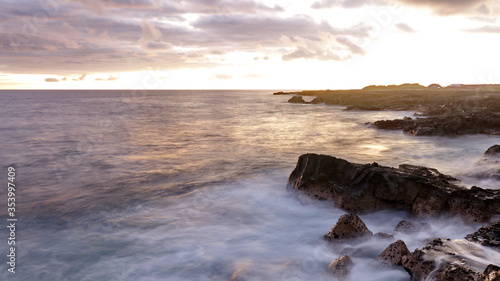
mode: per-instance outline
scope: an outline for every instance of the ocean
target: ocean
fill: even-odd
[[[287,179],[302,153],[328,154],[354,162],[397,166],[403,163],[432,167],[463,180],[463,186],[477,185],[486,188],[500,188],[499,181],[491,179],[481,180],[469,175],[486,168],[481,160],[485,149],[500,142],[499,136],[478,135],[455,137],[412,137],[397,131],[383,131],[366,126],[366,122],[412,116],[413,112],[390,112],[345,111],[339,106],[292,104],[286,102],[291,96],[273,96],[271,91],[62,91],[4,91],[0,92],[0,144],[3,188],[1,195],[0,219],[7,225],[7,169],[12,166],[16,171],[16,274],[8,272],[8,230],[4,227],[0,234],[0,280],[52,281],[99,280],[109,281],[198,280],[333,280],[325,267],[341,253],[322,238],[344,212],[325,202],[304,198],[286,189]],[[425,245],[424,239],[435,237],[462,238],[479,226],[444,220],[433,220],[431,231],[414,235],[396,234],[397,238],[403,239],[411,250]],[[403,269],[382,267],[372,258],[354,257],[355,266],[350,280],[409,280],[408,274]],[[409,217],[404,212],[385,211],[361,216],[371,231],[391,233],[398,222]],[[387,245],[370,242],[349,246],[353,249],[367,249],[374,253],[382,251]]]

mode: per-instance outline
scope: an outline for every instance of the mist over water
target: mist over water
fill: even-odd
[[[323,201],[308,200],[286,190],[286,181],[300,155],[304,153],[328,154],[355,162],[396,166],[403,163],[428,166],[461,179],[465,186],[476,185],[487,188],[499,188],[499,180],[478,180],[473,174],[481,168],[484,150],[500,141],[499,137],[482,135],[451,138],[407,136],[397,131],[381,131],[365,126],[366,122],[411,116],[414,112],[347,112],[338,106],[288,104],[286,96],[272,96],[270,91],[151,91],[144,93],[125,91],[1,91],[0,100],[6,107],[1,113],[0,138],[3,170],[12,165],[17,169],[19,231],[17,275],[0,269],[0,280],[332,280],[326,269],[328,263],[346,251],[364,250],[370,257],[379,254],[390,242],[375,240],[335,249],[321,238],[344,212]],[[411,250],[425,245],[424,239],[439,237],[459,239],[479,227],[442,219],[431,222],[431,231],[410,236],[396,233],[396,239],[403,239]],[[383,268],[371,258],[361,256],[352,258],[356,265],[351,280],[408,280],[408,274],[399,268]],[[392,233],[397,223],[408,216],[402,212],[380,212],[362,216],[371,231]],[[7,243],[0,241],[2,253],[7,251]],[[5,208],[0,208],[1,219],[6,220]],[[7,259],[3,254],[0,261],[4,265]],[[0,234],[7,237],[5,228]]]

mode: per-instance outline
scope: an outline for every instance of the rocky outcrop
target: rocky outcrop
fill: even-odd
[[[345,214],[340,217],[337,222],[329,232],[325,235],[325,239],[336,242],[341,242],[371,237],[373,234],[367,227],[363,221],[355,214]]]
[[[480,249],[474,245],[463,240],[435,239],[422,249],[418,249],[402,258],[402,265],[409,273],[411,277],[411,281],[433,280],[438,281],[474,281],[480,277],[480,273],[481,263],[474,259],[472,259],[465,255],[469,251],[473,251],[480,255]]]
[[[454,136],[470,134],[500,134],[500,114],[493,112],[475,112],[469,113],[447,115],[443,115],[425,118],[419,118],[413,119],[409,117],[405,117],[404,119],[388,120],[382,120],[374,122],[373,126],[378,129],[395,130],[403,130],[403,132],[416,136]]]
[[[490,264],[476,281],[500,281],[500,267],[492,264]]]
[[[493,253],[500,245],[500,222],[481,228],[477,231],[466,236],[465,239],[452,240],[448,239],[436,239],[429,243],[423,249],[418,249],[402,258],[402,265],[412,276],[411,281],[417,281],[431,279],[438,281],[460,281],[464,280],[477,281],[487,281],[495,280],[500,281],[500,267],[496,264],[488,264],[493,261],[499,263],[500,252]]]
[[[333,261],[328,265],[328,269],[333,275],[339,279],[343,280],[344,279],[348,276],[354,264],[349,256],[345,255]]]
[[[500,248],[500,222],[498,222],[488,226],[482,227],[474,233],[470,234],[465,237],[468,241],[480,243],[482,245],[492,247]]]
[[[474,187],[470,189],[463,188],[456,185],[457,180],[450,176],[441,174],[435,169],[410,165],[401,165],[397,168],[386,167],[375,164],[356,164],[332,156],[313,154],[305,154],[300,156],[297,164],[288,181],[288,187],[302,192],[315,198],[331,200],[341,209],[354,213],[363,213],[385,209],[405,210],[418,217],[433,217],[445,213],[456,214],[469,221],[488,221],[493,215],[500,214],[500,190],[491,190]]]
[[[402,258],[410,253],[406,245],[402,240],[399,240],[389,245],[382,253],[377,256],[377,260],[382,263],[388,265],[401,265],[402,263]]]
[[[484,154],[488,156],[500,156],[500,145],[494,145],[489,148],[488,148]]]
[[[290,103],[306,103],[302,96],[293,96],[292,98],[287,101]]]

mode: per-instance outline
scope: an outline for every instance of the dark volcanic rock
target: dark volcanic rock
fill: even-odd
[[[351,270],[354,265],[352,261],[349,256],[345,255],[331,262],[328,266],[328,270],[336,277],[342,280],[348,276]]]
[[[500,247],[500,222],[484,227],[482,227],[478,230],[475,232],[466,236],[465,239],[472,242],[476,242],[486,246],[493,247]]]
[[[492,215],[500,214],[500,190],[491,190],[474,187],[469,190],[453,184],[454,178],[440,173],[436,170],[423,167],[408,165],[400,165],[399,169],[381,166],[377,164],[356,164],[332,156],[313,154],[305,154],[300,156],[296,167],[289,177],[288,187],[320,199],[330,199],[340,208],[353,213],[361,213],[385,209],[391,209],[406,210],[419,217],[432,217],[447,212],[460,215],[465,219],[471,221],[488,221]]]
[[[394,130],[402,130],[406,133],[417,136],[453,136],[469,134],[500,134],[500,114],[496,112],[477,112],[448,115],[443,115],[425,118],[418,118],[414,119],[406,117],[404,119],[388,120],[382,120],[374,122],[373,126],[379,129]]]
[[[385,264],[392,265],[401,265],[403,256],[410,254],[410,253],[406,245],[402,240],[399,240],[391,244],[379,255],[378,254],[377,260]]]
[[[408,271],[411,276],[411,281],[435,280],[436,281],[473,281],[480,277],[480,273],[476,269],[481,266],[475,260],[462,255],[471,252],[481,256],[480,250],[472,243],[467,242],[463,240],[435,239],[422,249],[418,249],[402,258],[402,265]]]
[[[500,156],[500,145],[494,145],[488,149],[484,154],[486,155],[493,156]]]
[[[500,281],[500,267],[492,264],[490,264],[476,281]]]
[[[427,223],[412,222],[410,221],[404,220],[400,222],[399,222],[394,231],[406,234],[410,234],[422,231],[423,230],[430,230],[430,225]]]
[[[293,96],[292,98],[287,101],[290,103],[305,103],[305,101],[302,96]]]
[[[389,240],[393,240],[394,238],[394,236],[387,233],[379,232],[378,232],[374,234],[374,237],[380,239]]]
[[[340,217],[337,222],[334,226],[325,236],[325,238],[331,241],[337,241],[341,242],[344,241],[364,238],[373,236],[373,234],[366,226],[364,222],[355,214],[345,214]]]

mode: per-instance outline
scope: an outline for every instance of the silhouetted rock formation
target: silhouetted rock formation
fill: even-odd
[[[305,103],[305,101],[302,96],[293,96],[292,98],[287,101],[290,103]]]
[[[500,156],[500,145],[495,145],[491,146],[489,149],[488,148],[484,154],[488,156]]]
[[[431,217],[446,213],[456,214],[469,221],[488,221],[492,215],[500,214],[500,190],[491,190],[474,187],[470,189],[463,188],[454,184],[457,180],[450,176],[441,174],[437,170],[424,167],[401,164],[398,169],[371,164],[356,164],[332,156],[313,154],[305,154],[300,156],[297,164],[288,181],[289,188],[295,189],[313,197],[332,200],[340,208],[353,213],[363,213],[385,209],[392,209],[405,210],[416,216],[423,217]]]
[[[472,113],[466,113],[414,119],[407,117],[403,119],[377,121],[373,123],[374,127],[379,129],[394,130],[403,130],[403,132],[416,136],[453,136],[471,134],[500,134],[500,114],[491,112],[476,112]]]

